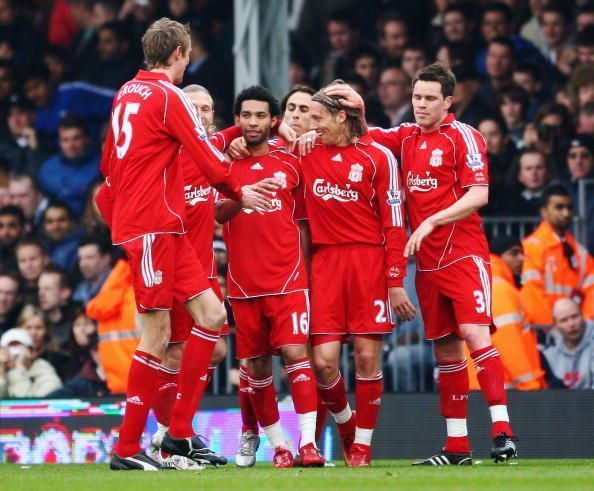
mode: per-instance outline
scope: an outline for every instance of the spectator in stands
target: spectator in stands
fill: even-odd
[[[520,35],[527,40],[536,46],[543,55],[546,53],[546,44],[540,23],[540,16],[542,9],[545,5],[547,1],[537,0],[532,0],[528,2],[531,16],[522,26],[520,30]]]
[[[25,174],[15,174],[10,176],[9,187],[10,203],[21,208],[24,214],[26,223],[25,228],[27,232],[35,232],[42,220],[43,214],[49,203],[49,201],[40,190],[37,181],[29,175]]]
[[[387,12],[378,19],[377,25],[378,43],[380,47],[384,66],[399,65],[405,48],[410,42],[410,35],[407,23],[397,11],[392,12]]]
[[[543,356],[546,361],[549,377],[560,380],[567,389],[594,389],[594,325],[589,321],[584,321],[579,305],[570,299],[560,299],[555,302],[553,309],[553,317],[555,329],[551,333],[554,340],[554,344],[544,349]]]
[[[578,135],[588,136],[586,137],[594,138],[594,102],[589,102],[579,109],[578,114],[578,124],[577,131]]]
[[[68,0],[55,0],[52,4],[51,10],[49,13],[47,39],[50,45],[63,48],[67,48],[70,43],[78,31],[78,27],[72,13],[72,7]]]
[[[580,8],[577,14],[575,21],[575,27],[577,32],[581,33],[587,26],[594,25],[594,6],[591,2],[587,2]]]
[[[39,182],[45,193],[54,198],[65,202],[76,217],[81,217],[84,208],[87,189],[89,185],[100,177],[99,170],[99,161],[100,157],[90,143],[87,127],[83,119],[74,115],[64,117],[59,125],[59,142],[61,153],[43,162],[39,172]]]
[[[21,209],[13,205],[6,205],[0,209],[0,270],[4,272],[14,273],[18,272],[15,250],[16,243],[24,236],[25,226],[25,221],[23,213]]]
[[[518,173],[517,179],[522,188],[514,204],[513,209],[515,210],[514,215],[527,216],[539,216],[543,193],[549,182],[549,174],[545,155],[540,150],[529,148],[522,152],[519,158]]]
[[[43,44],[43,40],[39,31],[33,27],[27,19],[19,15],[14,0],[0,0],[0,51],[4,51],[5,55],[12,49],[11,57],[16,67],[21,70],[35,62],[37,55],[40,51]]]
[[[79,82],[65,83],[55,87],[51,84],[51,75],[45,66],[39,64],[27,70],[23,80],[23,88],[24,94],[34,105],[36,109],[36,116],[35,125],[36,129],[44,132],[57,140],[58,129],[60,121],[66,114],[76,114],[84,118],[90,128],[89,132],[94,139],[98,135],[100,126],[107,118],[110,113],[114,94],[113,90],[105,89]]]
[[[9,273],[0,273],[0,334],[17,325],[17,321],[22,307],[22,303],[21,293],[19,287],[19,281],[17,276]]]
[[[436,60],[442,63],[446,67],[451,69],[460,65],[464,65],[467,69],[473,67],[473,63],[470,61],[474,52],[473,46],[463,43],[444,43],[438,50],[436,54]]]
[[[493,277],[492,286],[492,304],[493,322],[497,330],[492,336],[494,346],[497,350],[501,358],[505,373],[505,385],[507,389],[526,390],[537,390],[546,388],[544,377],[545,373],[542,368],[535,334],[526,323],[523,317],[523,309],[520,296],[521,274],[524,258],[521,241],[514,237],[505,235],[499,235],[492,238],[489,243],[491,253],[490,260]],[[474,365],[469,363],[470,386],[472,390],[480,390]]]
[[[513,32],[513,11],[509,6],[502,2],[494,2],[487,5],[483,10],[481,21],[481,30],[482,36],[488,47],[495,39],[500,40],[505,39],[509,41],[514,55],[514,59],[522,63],[528,62],[533,63],[539,66],[543,65],[543,59],[537,48],[530,42]],[[481,75],[488,75],[488,67],[487,63],[488,49],[481,52],[477,57],[477,67]]]
[[[594,63],[594,24],[585,27],[576,37],[576,53],[575,65],[579,66]]]
[[[54,46],[50,46],[45,49],[42,57],[43,63],[49,71],[51,86],[57,86],[69,79],[71,75],[70,70],[70,66],[69,53],[65,49]]]
[[[110,232],[106,225],[104,220],[99,211],[95,202],[95,198],[103,181],[96,181],[88,188],[85,208],[80,223],[82,228],[87,235],[92,235],[106,239],[110,239]]]
[[[454,91],[454,111],[456,115],[456,119],[473,127],[477,127],[482,120],[494,116],[494,112],[488,107],[483,104],[478,94],[481,83],[480,78],[474,67],[467,64],[455,65],[452,69],[457,81]]]
[[[8,129],[6,127],[9,105],[9,101],[11,97],[15,92],[16,80],[13,67],[11,63],[0,59],[0,136],[3,136],[8,133]]]
[[[385,68],[380,75],[378,90],[378,99],[385,114],[389,119],[391,127],[397,126],[403,122],[411,122],[415,119],[412,111],[411,94],[411,82],[407,75],[399,68],[394,66]]]
[[[594,319],[594,260],[583,246],[579,244],[569,231],[573,218],[573,205],[570,194],[561,184],[555,184],[546,189],[542,197],[541,215],[543,219],[535,232],[525,238],[523,242],[525,257],[522,276],[523,283],[522,294],[527,320],[534,325],[553,325],[552,308],[556,300],[563,298],[572,298],[578,301],[586,319]]]
[[[64,349],[67,347],[71,325],[73,318],[75,307],[71,300],[72,291],[68,277],[62,270],[55,266],[49,265],[39,277],[38,286],[39,303],[40,307],[47,318],[50,335],[56,338],[60,347]]]
[[[353,56],[359,44],[360,32],[358,24],[352,11],[346,9],[344,10],[339,10],[330,15],[326,25],[326,29],[330,51],[322,63],[319,84],[320,86],[324,86],[338,78],[344,78],[353,69]]]
[[[79,72],[79,79],[98,86],[110,89],[117,90],[127,81],[133,77],[141,66],[141,61],[133,54],[124,24],[115,21],[101,25],[97,31],[97,53],[93,63],[88,65],[83,71]]]
[[[565,75],[569,75],[571,71],[571,63],[573,56],[573,44],[571,38],[571,21],[567,7],[559,2],[552,2],[542,9],[540,16],[540,23],[546,46],[544,55],[548,62],[554,66]]]
[[[378,51],[373,47],[368,45],[364,45],[357,49],[353,56],[354,62],[354,72],[362,77],[365,81],[367,88],[367,92],[366,97],[368,97],[376,92],[378,85],[380,73],[380,67],[381,61]]]
[[[136,325],[136,307],[131,280],[131,274],[128,262],[121,258],[116,264],[98,294],[86,306],[87,315],[98,322],[99,346],[99,354],[101,365],[104,369],[107,385],[111,393],[118,394],[126,393],[127,383],[127,375],[133,355],[139,340],[140,332]]]
[[[32,348],[33,344],[31,338],[25,330],[18,328],[13,328],[6,332],[0,339],[0,398],[12,397],[25,398],[38,398],[43,397],[62,386],[61,381],[54,369],[47,361],[32,356]]]
[[[50,203],[44,212],[43,217],[43,228],[42,241],[50,256],[51,262],[69,273],[74,272],[77,264],[77,255],[78,243],[82,234],[81,230],[77,229],[71,212],[68,206],[63,203],[54,201]]]
[[[564,183],[571,195],[573,203],[579,203],[579,184],[581,180],[594,178],[594,139],[587,136],[578,136],[570,142],[567,152],[567,170],[569,177]],[[586,224],[586,245],[591,255],[594,254],[594,196],[592,185],[585,187],[586,198],[585,202],[586,208],[584,212],[581,212]]]
[[[120,3],[116,0],[94,0],[92,8],[92,23],[98,28],[103,25],[117,20],[119,11],[118,4]]]
[[[72,61],[74,79],[78,79],[80,73],[93,64],[97,40],[96,30],[97,26],[94,21],[93,2],[86,0],[68,0],[72,7],[72,15],[78,28],[78,32],[71,41],[69,45],[70,57]]]
[[[20,240],[16,245],[15,252],[19,272],[21,280],[23,303],[26,304],[38,305],[38,281],[39,277],[49,262],[49,258],[45,249],[40,241],[36,238],[32,237],[28,237]]]
[[[526,116],[529,105],[529,96],[520,86],[512,86],[500,92],[499,103],[499,110],[506,125],[508,134],[511,140],[518,149],[523,145],[523,136],[526,123]]]
[[[496,37],[491,40],[488,45],[486,57],[486,72],[487,76],[481,85],[479,92],[480,101],[493,112],[497,112],[497,101],[500,93],[505,89],[510,87],[513,81],[512,77],[515,60],[514,44],[507,38],[501,37]]]
[[[11,173],[25,173],[31,175],[36,175],[42,162],[54,152],[53,142],[49,136],[35,129],[35,109],[31,102],[17,95],[13,95],[9,101],[7,121],[8,135],[0,140],[0,155],[9,162]]]
[[[531,120],[543,99],[543,96],[541,76],[539,68],[535,65],[529,64],[522,64],[515,66],[512,76],[513,83],[523,89],[528,94],[529,100],[529,105],[525,116],[527,121]]]
[[[80,304],[85,305],[98,293],[111,271],[112,254],[111,251],[111,243],[100,238],[87,236],[82,238],[78,246],[78,259],[79,269],[84,279],[76,286],[73,294],[72,299]]]
[[[569,90],[574,106],[575,113],[587,104],[594,101],[594,64],[586,64],[576,68],[571,77],[569,83]]]
[[[470,16],[469,8],[461,4],[449,4],[443,12],[443,36],[446,42],[453,43],[470,43],[473,41],[474,25]]]
[[[22,310],[17,323],[17,327],[24,329],[28,334],[32,341],[32,356],[36,359],[41,358],[48,362],[56,371],[61,379],[65,380],[73,375],[73,366],[71,358],[63,351],[60,350],[58,342],[54,336],[49,332],[47,320],[43,312],[40,308],[33,305],[25,305]]]
[[[429,58],[425,49],[419,45],[407,45],[403,51],[401,64],[401,68],[411,80],[413,80],[417,72],[422,68],[428,64],[428,60]]]
[[[514,145],[510,140],[506,130],[505,125],[500,119],[490,117],[481,121],[477,127],[478,131],[482,134],[486,142],[490,165],[497,167],[503,176],[507,176],[513,167],[513,163],[517,153]],[[515,181],[515,175],[513,180]]]

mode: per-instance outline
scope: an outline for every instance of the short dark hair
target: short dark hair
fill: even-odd
[[[129,41],[129,36],[126,27],[122,22],[118,21],[110,21],[101,25],[97,30],[108,30],[112,31],[116,35],[120,42],[125,41]]]
[[[15,173],[10,176],[10,180],[15,181],[22,181],[26,179],[28,179],[31,183],[32,189],[37,192],[40,192],[41,190],[39,183],[36,177],[32,175],[25,173]]]
[[[481,18],[481,22],[483,21],[487,13],[494,12],[502,13],[504,16],[507,23],[511,23],[513,20],[513,12],[511,8],[506,4],[502,2],[492,2],[484,7]]]
[[[544,6],[543,7],[540,13],[541,20],[545,13],[556,13],[560,15],[563,19],[566,24],[569,24],[571,21],[571,14],[569,10],[565,5],[566,4],[559,1],[553,1]]]
[[[48,68],[44,64],[38,63],[40,64],[33,65],[29,67],[24,71],[24,75],[22,81],[24,84],[32,80],[39,80],[49,84],[51,76]]]
[[[586,25],[582,31],[577,34],[576,39],[576,43],[575,41],[576,46],[583,46],[590,47],[594,46],[594,25]]]
[[[480,120],[477,126],[477,127],[481,125],[483,122],[488,121],[494,122],[498,127],[502,135],[507,135],[508,131],[505,123],[501,118],[494,116],[489,116]]]
[[[540,70],[538,66],[532,63],[521,63],[514,67],[513,72],[528,74],[535,80],[539,80],[541,74]]]
[[[41,250],[42,254],[47,255],[47,251],[40,239],[33,237],[25,237],[17,242],[15,249],[16,253],[20,248],[28,246],[32,246],[37,247]]]
[[[441,86],[441,91],[444,97],[453,96],[456,83],[456,78],[452,71],[439,62],[435,62],[423,68],[418,71],[413,80],[412,86],[414,87],[417,81],[438,82]]]
[[[303,85],[297,85],[291,89],[284,97],[281,102],[281,111],[284,115],[289,98],[294,94],[300,92],[308,94],[312,97],[314,93],[315,95],[315,90],[313,88]]]
[[[19,226],[23,227],[25,223],[25,217],[22,209],[15,205],[6,205],[0,208],[0,216],[11,216],[16,217],[19,222]]]
[[[76,114],[71,113],[64,116],[59,122],[58,126],[58,130],[67,129],[74,129],[72,128],[80,129],[84,134],[88,136],[88,127],[86,121],[80,116]]]
[[[524,89],[516,85],[512,85],[512,86],[505,88],[499,93],[498,98],[498,104],[501,105],[505,100],[509,100],[512,102],[518,103],[522,105],[522,110],[525,111],[529,104],[529,96]]]
[[[494,44],[497,44],[505,46],[509,48],[511,54],[515,59],[516,53],[516,52],[514,44],[509,38],[502,36],[496,36],[488,42],[488,47],[489,47]]]
[[[78,243],[78,248],[89,245],[96,245],[101,255],[111,254],[112,250],[111,243],[104,237],[97,235],[90,235],[86,234],[88,235],[83,236]]]
[[[559,184],[553,184],[545,188],[541,197],[541,208],[548,206],[550,199],[554,196],[571,197],[570,193],[563,185]]]
[[[392,10],[385,13],[380,16],[376,23],[376,31],[379,36],[383,38],[386,25],[391,22],[397,22],[403,24],[406,28],[408,33],[410,30],[408,24],[402,15],[396,10]]]
[[[347,25],[353,30],[359,29],[359,25],[356,17],[351,9],[338,9],[331,13],[326,22],[326,26],[331,21]]]
[[[235,99],[233,111],[235,116],[239,116],[241,112],[242,103],[247,100],[255,100],[268,103],[270,113],[272,117],[276,117],[280,116],[280,106],[278,101],[270,91],[270,90],[262,86],[256,85],[247,88],[240,92]]]
[[[50,264],[45,267],[41,274],[47,273],[48,274],[55,274],[59,275],[59,284],[61,289],[71,289],[71,283],[69,278],[65,271],[58,266],[54,264]]]
[[[354,63],[360,58],[373,58],[379,65],[381,62],[381,56],[376,48],[368,44],[363,44],[354,51],[352,58]]]
[[[54,208],[62,209],[66,211],[68,216],[71,220],[74,220],[74,216],[72,211],[68,205],[64,202],[56,199],[52,199],[48,204],[46,208],[43,213],[43,219],[45,220],[46,215],[48,210]]]

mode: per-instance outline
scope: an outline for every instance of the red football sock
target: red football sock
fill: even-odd
[[[317,384],[318,389],[318,394],[321,396],[324,403],[336,421],[338,430],[341,435],[345,435],[354,432],[354,418],[346,396],[346,391],[343,378],[339,372],[335,380],[326,385]]]
[[[214,348],[219,336],[218,332],[214,332],[195,325],[192,329],[184,350],[179,376],[177,397],[173,407],[169,432],[173,438],[186,438],[194,435],[192,421],[197,410],[203,393],[206,386],[203,382],[208,378],[208,368]]]
[[[239,389],[238,394],[242,420],[242,433],[249,431],[253,432],[255,434],[259,434],[258,420],[253,408],[250,396],[251,389],[250,389],[247,371],[244,366],[239,366]]]
[[[492,436],[496,437],[501,431],[508,436],[514,436],[509,422],[509,418],[507,410],[507,402],[504,384],[504,371],[499,354],[494,347],[491,345],[471,353],[476,368],[477,378],[483,394],[488,404],[491,415],[492,423]]]
[[[446,418],[447,432],[447,438],[444,450],[453,453],[470,453],[470,445],[468,440],[467,423],[467,408],[469,389],[469,380],[466,359],[463,360],[439,365],[439,391],[441,415]]]
[[[153,404],[153,408],[157,421],[161,424],[168,427],[170,423],[172,410],[176,398],[179,369],[173,370],[165,366],[161,365],[157,378],[157,393]]]
[[[288,375],[291,393],[295,410],[298,415],[301,435],[300,446],[304,446],[315,442],[317,412],[317,391],[314,376],[308,358],[304,358],[285,366]]]
[[[249,375],[250,397],[252,404],[260,426],[267,427],[279,422],[280,418],[278,409],[277,398],[277,394],[273,384],[273,376],[271,375],[262,379],[255,378]]]
[[[156,393],[155,387],[159,371],[160,359],[142,351],[136,350],[128,373],[128,387],[124,417],[120,429],[118,442],[115,448],[115,453],[121,457],[128,457],[140,452],[140,440],[146,424],[147,417]]]
[[[367,378],[356,374],[356,387],[355,392],[356,396],[357,424],[355,443],[370,445],[372,433],[376,426],[381,402],[381,397],[383,392],[382,383],[383,375],[380,370],[374,377]]]
[[[315,437],[317,442],[319,442],[321,438],[325,428],[327,420],[328,412],[329,412],[327,407],[324,403],[320,394],[320,390],[318,387],[318,397],[316,427],[316,432]]]

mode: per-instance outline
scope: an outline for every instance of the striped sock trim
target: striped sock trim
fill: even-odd
[[[271,376],[264,379],[255,379],[251,377],[248,377],[250,387],[260,389],[265,388],[273,384],[273,377],[271,374]]]
[[[156,370],[160,370],[161,365],[160,364],[160,360],[156,358],[149,354],[137,351],[133,356],[133,360],[146,365]]]
[[[324,390],[329,390],[333,388],[341,382],[342,378],[342,376],[340,372],[339,372],[336,379],[328,385],[324,385],[319,383],[316,384],[319,389]]]
[[[180,370],[178,369],[172,369],[163,365],[159,365],[159,370],[170,375],[176,375],[178,374]]]
[[[240,365],[239,370],[239,378],[244,380],[247,381],[249,380],[249,375],[245,367]]]
[[[498,352],[495,348],[491,348],[486,352],[475,358],[473,357],[474,362],[475,366],[476,366],[487,359],[492,357],[496,357],[500,355],[499,354]]]
[[[375,376],[371,377],[363,377],[357,373],[356,374],[356,380],[363,381],[375,381],[382,380],[383,378],[383,372],[380,370]]]
[[[198,337],[211,342],[216,343],[219,338],[219,334],[209,330],[207,330],[199,326],[194,326],[191,330],[191,334]]]
[[[466,370],[467,368],[467,359],[465,358],[461,361],[450,364],[438,365],[439,372],[444,374],[447,373],[453,373]]]
[[[290,374],[296,371],[304,369],[308,369],[311,368],[310,363],[308,359],[304,359],[304,360],[293,363],[285,366],[285,369],[288,374]]]

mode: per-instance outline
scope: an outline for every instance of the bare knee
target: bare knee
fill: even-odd
[[[294,345],[292,346],[286,346],[281,348],[282,356],[285,364],[289,364],[293,363],[308,357],[306,345]]]
[[[213,307],[203,314],[203,319],[196,319],[202,327],[214,331],[218,332],[223,326],[227,319],[227,315],[226,310],[223,304],[217,304],[217,306]]]
[[[359,375],[366,378],[372,377],[376,375],[380,369],[380,358],[379,354],[372,351],[363,350],[360,352],[355,354],[355,360],[356,370]]]
[[[334,380],[338,374],[338,364],[336,360],[330,359],[314,353],[312,357],[313,367],[317,380],[323,384],[328,383]]]
[[[169,344],[165,351],[165,354],[162,361],[162,365],[173,370],[178,370],[180,367],[185,343],[172,343],[174,344]]]
[[[227,345],[224,336],[220,337],[215,346],[211,360],[211,365],[218,365],[225,357],[227,353]]]
[[[254,378],[261,379],[268,377],[272,374],[272,361],[270,356],[264,356],[262,357],[254,358],[247,360],[247,366],[249,375]]]
[[[463,341],[454,335],[449,335],[445,337],[434,341],[434,351],[435,357],[438,363],[443,364],[460,361],[464,356]]]

